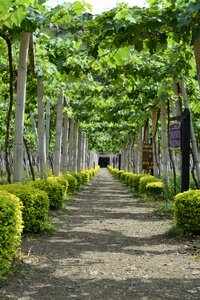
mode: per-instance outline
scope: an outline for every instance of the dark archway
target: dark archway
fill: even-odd
[[[98,163],[101,168],[106,168],[109,164],[110,166],[110,158],[108,157],[99,157]]]

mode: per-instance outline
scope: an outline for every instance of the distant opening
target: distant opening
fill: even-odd
[[[110,164],[110,158],[108,157],[99,157],[99,159],[98,163],[101,168],[106,168],[108,164],[109,166]]]

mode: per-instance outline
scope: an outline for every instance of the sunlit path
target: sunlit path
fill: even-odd
[[[92,299],[106,300],[111,299],[137,299],[200,299],[199,269],[195,260],[188,255],[184,244],[177,240],[167,238],[163,234],[169,223],[156,217],[152,213],[152,204],[139,201],[132,196],[119,182],[113,179],[106,169],[101,169],[94,181],[76,196],[76,200],[70,203],[70,210],[56,213],[54,217],[54,223],[59,227],[58,231],[52,234],[34,236],[25,240],[23,246],[24,254],[30,250],[31,255],[23,260],[18,269],[16,276],[9,278],[9,284],[4,285],[0,291],[0,299],[39,300]]]

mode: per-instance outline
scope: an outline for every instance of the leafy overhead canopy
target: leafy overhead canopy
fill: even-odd
[[[35,32],[34,36],[37,74],[43,77],[46,96],[51,97],[52,104],[62,88],[64,89],[70,106],[69,111],[80,121],[80,125],[88,135],[90,146],[100,150],[110,150],[117,151],[122,143],[126,141],[133,131],[137,132],[138,128],[149,116],[151,107],[158,108],[160,98],[165,99],[172,96],[172,88],[171,83],[173,79],[178,80],[183,74],[191,78],[190,85],[190,91],[197,81],[191,44],[199,36],[200,4],[192,0],[163,0],[159,1],[149,0],[150,8],[130,7],[126,4],[120,5],[113,9],[98,16],[92,16],[88,11],[91,7],[84,1],[77,1],[60,5],[47,10],[44,5],[45,0],[19,0],[14,4],[12,0],[4,1],[0,10],[0,26],[3,31],[8,30],[20,32],[26,30]],[[27,86],[29,95],[28,110],[34,109],[36,93],[35,82],[29,73],[30,79]]]

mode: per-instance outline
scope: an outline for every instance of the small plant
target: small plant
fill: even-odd
[[[168,218],[169,219],[173,219],[174,205],[175,204],[171,201],[165,201],[160,203],[159,203],[154,210],[155,215],[162,217]]]
[[[179,236],[183,237],[185,234],[184,230],[181,227],[174,224],[166,230],[165,235],[169,237],[174,237]]]

